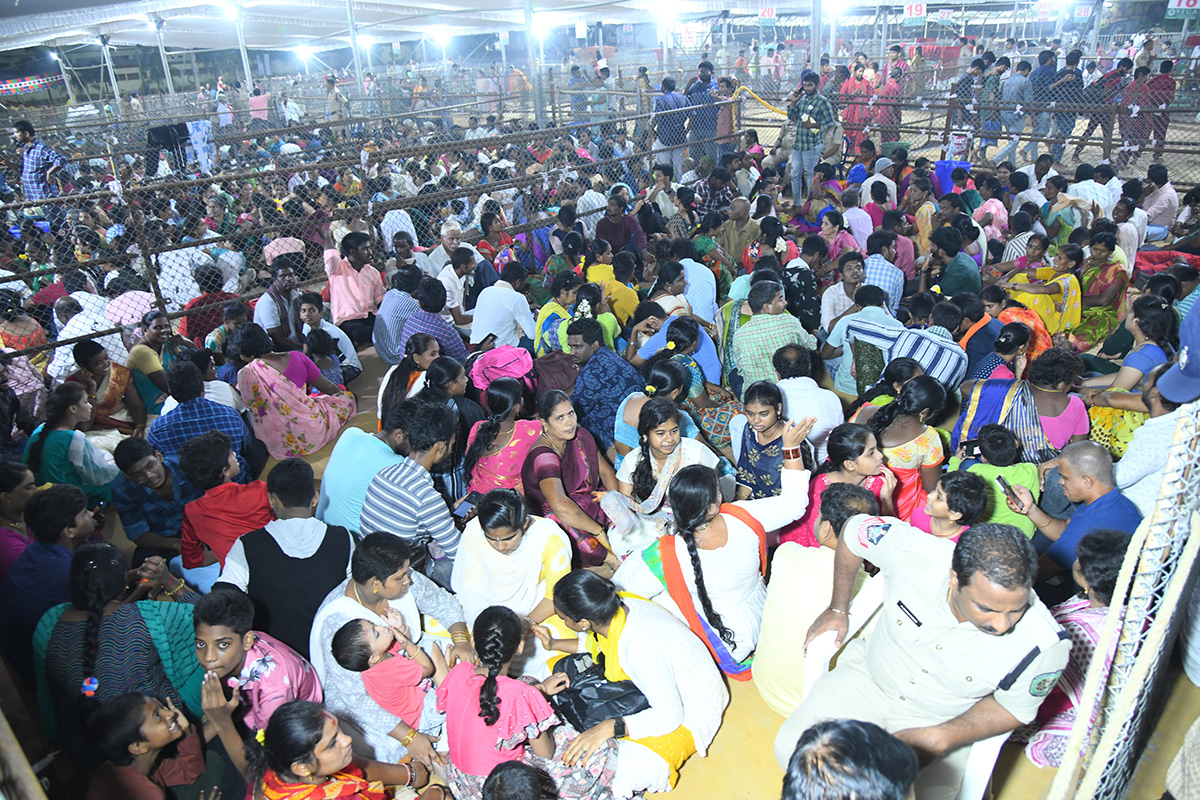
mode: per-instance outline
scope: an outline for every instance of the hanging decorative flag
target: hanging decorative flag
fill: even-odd
[[[64,77],[60,74],[54,75],[47,75],[43,74],[16,79],[0,79],[0,95],[14,95],[38,91],[48,88],[53,84],[62,82]]]

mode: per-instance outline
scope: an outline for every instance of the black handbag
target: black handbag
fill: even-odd
[[[645,696],[631,680],[611,681],[604,677],[603,656],[598,663],[587,652],[566,656],[555,664],[552,672],[566,674],[569,679],[569,686],[550,698],[558,714],[578,731],[583,732],[606,720],[628,716],[649,708],[649,703]]]

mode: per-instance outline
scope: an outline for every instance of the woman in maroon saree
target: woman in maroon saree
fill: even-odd
[[[599,503],[604,491],[617,489],[616,475],[606,459],[600,457],[595,441],[589,432],[579,428],[574,408],[568,394],[556,389],[543,395],[537,406],[543,423],[542,432],[527,455],[522,470],[522,481],[527,499],[535,513],[552,519],[564,528],[572,542],[584,567],[605,567],[613,572],[620,562],[612,551],[605,531],[609,522]]]

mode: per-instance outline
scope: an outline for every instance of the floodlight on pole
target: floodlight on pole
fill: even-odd
[[[223,10],[224,16],[228,19],[235,20],[238,18],[239,14],[237,7],[231,3],[223,4]]]
[[[430,31],[429,36],[436,45],[443,50],[447,48],[453,37],[449,29],[444,26],[434,26]]]

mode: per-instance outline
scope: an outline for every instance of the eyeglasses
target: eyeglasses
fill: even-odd
[[[149,479],[160,466],[160,462],[154,458],[146,467],[140,470],[131,469],[126,471],[126,475],[132,480],[137,481],[140,479]]]

